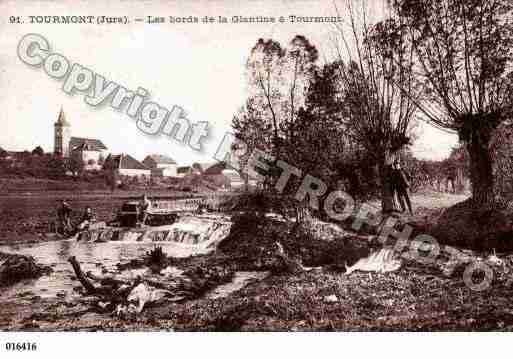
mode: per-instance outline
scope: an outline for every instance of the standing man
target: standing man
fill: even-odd
[[[72,211],[71,207],[66,199],[61,200],[61,205],[58,209],[57,212],[61,227],[62,227],[64,234],[68,233],[71,229],[71,215]]]
[[[410,186],[408,178],[409,177],[406,173],[401,167],[399,160],[395,160],[393,167],[393,182],[395,190],[400,205],[403,212],[407,211],[406,210],[404,202],[406,201],[406,204],[411,215],[413,215],[411,203],[408,192],[408,189]]]
[[[446,192],[453,193],[455,193],[456,192],[455,187],[455,177],[452,173],[447,176],[446,187]],[[450,182],[450,186],[449,188],[449,184]]]
[[[145,193],[142,197],[140,204],[140,214],[142,218],[141,219],[141,223],[144,225],[147,219],[148,214],[149,210],[151,207],[151,202],[148,198],[146,194]]]

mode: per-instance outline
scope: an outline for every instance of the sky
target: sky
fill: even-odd
[[[298,34],[305,35],[320,50],[321,58],[329,58],[334,51],[330,41],[333,27],[320,23],[252,23],[202,24],[202,16],[286,16],[334,16],[333,2],[320,0],[296,1],[128,1],[124,0],[110,1],[19,1],[0,0],[0,121],[4,127],[0,134],[0,147],[10,150],[32,149],[39,144],[47,151],[53,151],[53,125],[62,106],[70,124],[73,136],[102,139],[112,153],[129,153],[141,161],[149,153],[167,154],[183,165],[198,161],[205,162],[211,161],[238,108],[244,103],[247,93],[244,72],[246,60],[250,50],[259,38],[271,38],[285,44]],[[198,152],[178,141],[164,136],[148,136],[137,129],[135,121],[122,112],[106,106],[96,108],[84,103],[84,93],[66,94],[62,89],[63,81],[51,78],[43,69],[28,66],[17,57],[17,45],[26,33],[38,33],[49,41],[52,51],[62,54],[72,63],[78,63],[131,90],[141,87],[149,91],[149,99],[169,109],[176,105],[187,111],[190,122],[208,121],[211,134],[204,143],[204,151]],[[419,126],[419,138],[412,149],[417,157],[429,159],[443,159],[457,142],[456,136],[444,133],[422,122]],[[30,24],[28,16],[63,15],[126,16],[131,22],[127,24]],[[154,24],[135,22],[134,18],[148,16],[197,16],[201,21],[197,24]],[[9,24],[9,16],[19,16],[25,21],[21,24]]]

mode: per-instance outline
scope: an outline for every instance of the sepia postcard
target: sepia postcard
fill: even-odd
[[[385,332],[445,332],[442,340],[460,338],[454,332],[509,332],[513,331],[513,2],[509,0],[190,0],[0,0],[0,8],[0,184],[0,357],[24,352],[35,357],[56,357],[57,346],[66,353],[101,355],[100,344],[122,357],[167,345],[188,348],[174,351],[173,356],[207,356],[213,347],[238,345],[240,357],[282,346],[275,354],[286,356],[290,339],[291,356],[334,355],[336,343],[359,346],[345,354],[360,355],[368,349],[381,356],[383,346],[393,346],[392,354],[412,355],[423,344],[430,350],[461,347],[451,340],[439,346],[416,340],[390,344],[401,336]],[[463,347],[472,355],[505,354],[499,348],[470,340]],[[234,338],[214,332],[254,332]],[[374,332],[373,337],[351,335],[347,332]],[[198,337],[183,332],[209,332]]]

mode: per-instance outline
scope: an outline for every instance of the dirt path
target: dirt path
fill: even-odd
[[[419,214],[419,208],[421,213],[426,209],[437,209],[450,207],[469,198],[469,194],[457,194],[434,192],[426,192],[422,193],[414,193],[410,195],[410,197],[413,209],[415,215]],[[374,200],[372,201],[366,202],[373,207],[379,209],[381,205],[379,200]]]
[[[463,201],[469,198],[469,194],[456,194],[444,193],[433,192],[425,194],[414,194],[412,197],[412,203],[415,207],[438,208],[444,208],[449,207],[455,204]]]

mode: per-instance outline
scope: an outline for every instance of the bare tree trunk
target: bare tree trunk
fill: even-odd
[[[77,278],[86,290],[88,294],[93,294],[93,295],[98,293],[98,290],[91,282],[86,276],[83,272],[80,266],[80,265],[74,256],[68,258],[68,260],[71,264]]]
[[[393,195],[394,195],[392,185],[391,179],[390,166],[385,162],[378,164],[378,170],[381,187],[381,205],[383,213],[389,213],[395,210],[395,203]]]
[[[473,130],[467,145],[467,149],[470,156],[470,176],[472,187],[472,198],[476,205],[483,205],[492,203],[494,200],[494,182],[492,164],[493,166],[493,159],[490,148],[491,131],[486,129],[479,130]]]

